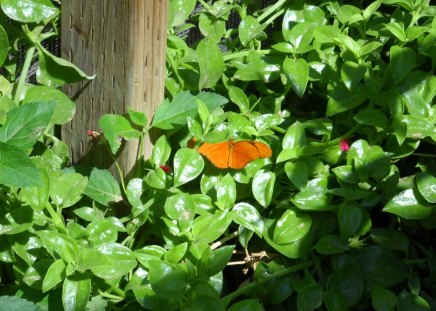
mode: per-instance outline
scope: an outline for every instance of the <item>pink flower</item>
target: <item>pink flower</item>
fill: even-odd
[[[92,130],[87,130],[87,135],[94,139],[95,139],[99,138],[100,134],[100,133],[97,132]]]
[[[341,151],[343,152],[347,152],[350,148],[348,141],[349,140],[343,139],[345,140],[341,140],[339,144],[340,148]]]

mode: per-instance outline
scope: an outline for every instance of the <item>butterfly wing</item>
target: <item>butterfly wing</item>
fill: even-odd
[[[263,143],[254,141],[240,141],[231,144],[230,146],[231,148],[229,158],[229,167],[236,169],[240,169],[246,166],[250,162],[256,159],[261,158],[266,158],[271,157],[272,151],[269,146]]]
[[[216,143],[204,143],[198,148],[198,152],[207,158],[215,167],[220,168],[227,168],[229,159],[230,151],[230,144],[229,140],[224,142]]]

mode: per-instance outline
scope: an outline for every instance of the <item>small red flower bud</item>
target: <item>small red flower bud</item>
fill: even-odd
[[[92,130],[87,130],[87,135],[94,139],[95,139],[99,138],[100,134],[100,133],[97,132]]]
[[[169,166],[162,164],[161,163],[160,168],[166,173],[168,173],[172,171],[172,170]]]
[[[88,136],[92,136],[93,135],[93,131],[91,130],[87,130],[87,134]]]
[[[348,141],[344,139],[345,140],[341,140],[339,144],[340,148],[341,151],[346,152],[350,149],[350,147]]]

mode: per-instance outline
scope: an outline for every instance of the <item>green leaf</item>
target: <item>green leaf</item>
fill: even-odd
[[[371,231],[371,238],[374,242],[376,244],[382,247],[387,249],[401,251],[408,255],[410,245],[409,240],[406,234],[400,231],[395,229],[385,228],[373,228]]]
[[[59,259],[52,263],[52,264],[47,271],[42,283],[42,292],[46,292],[50,290],[65,279],[66,275],[66,264],[64,260],[60,259]]]
[[[5,29],[0,25],[0,66],[2,66],[4,62],[5,61],[9,51],[9,41],[7,33]]]
[[[315,178],[308,182],[308,184],[294,196],[291,200],[299,209],[306,210],[316,210],[318,211],[323,210],[327,210],[331,208],[330,204],[331,197],[328,193],[327,188],[327,178]]]
[[[304,95],[307,85],[309,78],[309,66],[305,59],[301,58],[297,59],[287,57],[283,63],[283,71],[289,79],[291,86],[294,91],[300,98]]]
[[[394,22],[392,22],[384,25],[387,30],[391,33],[401,42],[403,42],[407,40],[406,33],[405,33],[403,25],[399,24],[401,23]],[[395,48],[398,46],[394,46],[391,48]]]
[[[198,112],[198,108],[197,99],[201,100],[207,107],[210,112],[213,112],[216,108],[221,106],[228,102],[228,100],[222,96],[215,93],[200,92],[197,96],[193,96],[189,91],[177,93],[171,101],[167,99],[160,104],[153,118],[152,126],[158,128],[166,130],[177,129],[186,125],[186,117],[189,116],[195,118]]]
[[[237,193],[236,192],[236,184],[233,178],[230,174],[226,174],[225,176],[221,178],[215,186],[217,199],[216,205],[222,210],[226,210],[231,208],[236,200]]]
[[[75,275],[67,277],[64,281],[62,292],[62,298],[63,306],[65,311],[77,311],[84,310],[89,298],[91,291],[91,279],[83,274],[79,276]]]
[[[118,202],[122,200],[121,191],[118,183],[111,173],[108,170],[93,168],[89,177],[88,182],[85,189],[83,193],[92,199],[106,206],[111,202]]]
[[[297,161],[295,162],[286,162],[285,165],[285,171],[287,176],[291,182],[297,189],[301,190],[306,184],[308,180],[308,175],[309,173],[308,168],[305,162],[303,161]]]
[[[277,163],[285,161],[297,157],[299,149],[307,144],[307,142],[304,125],[298,121],[296,121],[289,127],[282,141],[282,146],[283,150],[280,153],[277,158]]]
[[[347,61],[342,65],[341,70],[341,77],[344,84],[348,90],[352,90],[361,80],[363,77],[365,73],[367,68],[354,62],[348,61]]]
[[[120,115],[112,114],[106,114],[101,117],[99,121],[99,125],[103,132],[111,148],[111,153],[116,154],[121,145],[121,139],[123,138],[127,140],[135,139],[140,137],[142,134],[131,126],[129,121],[124,117]]]
[[[171,27],[175,27],[180,26],[184,24],[186,20],[194,9],[196,4],[196,0],[179,0],[175,1],[171,1],[170,3],[169,10],[170,11],[168,20],[169,24],[168,26]]]
[[[221,211],[217,211],[213,214],[206,214],[195,218],[192,228],[192,234],[195,241],[204,243],[208,243],[216,240],[225,232],[232,221],[231,213]]]
[[[210,277],[215,275],[223,270],[231,259],[233,251],[235,247],[234,245],[227,245],[219,248],[215,250],[208,248],[206,250],[203,254],[201,260],[203,262],[203,266],[200,272]]]
[[[50,196],[54,204],[63,208],[71,206],[78,202],[81,198],[87,186],[88,178],[78,173],[68,173],[58,176],[53,176],[50,185]]]
[[[59,90],[52,87],[44,86],[31,86],[27,91],[23,100],[23,103],[29,104],[35,102],[49,102],[54,104],[53,114],[50,121],[51,123],[61,125],[67,123],[73,119],[76,109],[75,103],[68,98],[64,93]]]
[[[1,304],[3,310],[16,311],[42,311],[44,310],[34,303],[26,299],[15,296],[9,296],[4,295],[0,296],[0,306]]]
[[[257,19],[250,15],[248,15],[244,18],[243,18],[238,27],[238,34],[241,42],[243,46],[245,46],[251,41],[262,34],[264,29],[266,25],[261,25],[257,20]]]
[[[188,247],[188,243],[186,242],[175,246],[168,250],[169,251],[164,254],[164,260],[168,262],[173,264],[177,264],[179,261],[183,259],[187,251]]]
[[[205,88],[213,88],[224,72],[225,66],[222,53],[215,40],[211,38],[205,38],[198,44],[196,52],[200,70],[200,74],[198,90]]]
[[[419,173],[417,174],[416,175],[416,181],[419,192],[425,200],[426,200],[430,203],[436,203],[436,177],[433,176],[427,173]]]
[[[18,1],[12,0],[2,0],[1,5],[3,12],[10,18],[16,21],[24,23],[39,23],[44,20],[50,19],[59,14],[59,10],[48,0],[22,0]]]
[[[287,244],[295,241],[300,239],[309,232],[312,224],[312,217],[307,214],[297,212],[291,209],[287,209],[277,221],[276,225],[274,229],[273,239],[275,243],[280,244]]]
[[[33,146],[38,139],[44,132],[52,117],[54,106],[54,102],[35,102],[20,106],[8,112],[6,122],[0,129],[0,142],[5,142],[25,150]]]
[[[346,183],[351,184],[355,184],[359,182],[359,180],[355,174],[354,171],[353,167],[350,165],[345,165],[343,166],[339,166],[332,169],[333,173],[337,176],[338,179]]]
[[[106,243],[116,242],[118,236],[117,227],[108,219],[98,219],[91,222],[86,228],[86,230],[89,234],[88,238],[94,247]]]
[[[260,56],[252,50],[247,58],[247,63],[239,65],[237,70],[232,78],[244,81],[255,81],[260,80],[266,83],[271,82],[278,78],[281,70],[278,60],[272,56]]]
[[[13,146],[0,142],[0,184],[13,187],[21,187],[42,186],[43,182],[39,171],[25,152]]]
[[[297,302],[298,310],[301,311],[311,311],[315,310],[320,307],[323,301],[323,296],[322,298],[323,293],[322,288],[319,284],[311,284],[306,286],[300,291],[298,296],[297,297]]]
[[[406,189],[397,194],[387,202],[383,209],[383,211],[395,214],[406,219],[422,219],[430,215],[432,210],[429,206],[422,205],[418,199],[416,189]]]
[[[145,113],[140,111],[136,111],[131,108],[128,108],[128,112],[130,120],[135,124],[143,128],[146,128],[148,123],[148,119]]]
[[[429,303],[423,298],[415,294],[409,292],[403,289],[403,290],[397,297],[397,310],[400,311],[430,311],[431,307]]]
[[[92,273],[101,278],[106,279],[115,279],[124,276],[136,267],[137,263],[136,259],[132,251],[128,248],[124,246],[117,243],[105,243],[100,245],[95,249],[110,261],[112,265],[104,265],[98,266],[91,268]]]
[[[410,48],[406,47],[392,46],[390,50],[390,62],[388,67],[391,73],[394,83],[397,83],[401,81],[406,77],[407,77],[414,67],[416,60],[416,55],[414,51]]]
[[[339,113],[347,111],[356,107],[360,105],[364,102],[366,98],[366,94],[360,86],[356,86],[353,92],[349,91],[344,85],[340,85],[334,88],[333,92],[330,94],[327,106],[327,110],[326,113],[328,117],[330,117]]]
[[[28,206],[22,206],[13,209],[8,212],[4,210],[0,210],[0,236],[4,234],[17,234],[21,232],[25,231],[30,228],[33,224],[33,213],[32,209]]]
[[[188,148],[180,148],[176,153],[174,157],[174,186],[177,187],[186,183],[196,178],[202,171],[204,167],[204,160],[200,154],[195,150]]]
[[[264,309],[262,305],[259,301],[258,299],[245,299],[234,304],[228,309],[226,310],[231,311],[263,311]]]
[[[341,233],[341,237],[345,240],[347,240],[357,233],[357,231],[361,225],[362,219],[362,213],[358,206],[351,205],[344,205],[339,209],[338,216],[338,221]]]
[[[194,218],[195,214],[195,206],[192,199],[190,195],[186,193],[178,193],[174,195],[167,198],[164,206],[165,212],[169,217],[169,218],[177,221],[181,229],[183,230],[189,226]]]
[[[376,246],[367,246],[358,250],[352,255],[358,263],[363,276],[366,279],[374,285],[378,285],[384,287],[392,287],[406,280],[409,274],[409,267],[404,263],[402,258],[395,252]]]
[[[58,258],[62,258],[65,262],[72,263],[76,262],[77,257],[79,252],[79,247],[75,240],[72,238],[63,234],[48,230],[41,230],[36,232],[36,233],[41,239],[46,249],[53,257]]]
[[[162,164],[165,164],[168,159],[169,159],[171,152],[171,147],[168,140],[163,134],[155,143],[152,152],[151,159],[155,166],[158,166]]]
[[[163,248],[157,245],[150,245],[144,247],[140,249],[135,250],[134,253],[137,259],[144,267],[149,268],[149,261],[152,260],[158,260],[163,259],[167,251]]]
[[[382,111],[374,109],[364,109],[355,114],[353,118],[360,124],[367,125],[368,125],[381,128],[386,129],[388,124],[388,120],[386,116]]]
[[[145,177],[144,180],[148,186],[149,186],[156,189],[165,189],[167,184],[166,182],[167,180],[165,171],[162,168],[158,167],[154,169],[156,170],[149,171]]]
[[[266,172],[263,170],[259,170],[256,174],[253,179],[252,186],[252,192],[255,199],[265,208],[269,206],[271,202],[273,194],[274,186],[276,178],[275,174],[272,172]]]
[[[91,76],[86,75],[83,71],[73,64],[61,58],[55,56],[49,52],[38,42],[37,45],[39,57],[39,67],[37,73],[37,82],[41,84],[53,87],[60,87],[67,83],[71,83],[94,79],[95,75]]]
[[[182,296],[185,289],[188,284],[187,274],[185,270],[175,268],[174,266],[168,263],[161,261],[154,260],[150,260],[149,265],[150,266],[149,271],[148,279],[153,289],[158,296],[165,297],[170,297],[174,298]]]
[[[233,221],[242,226],[248,229],[254,231],[261,238],[264,230],[264,224],[261,216],[255,207],[247,203],[243,202],[236,204],[233,208],[231,212],[233,216]]]
[[[315,249],[318,253],[328,255],[333,254],[337,254],[342,253],[350,249],[347,243],[344,243],[340,237],[336,235],[327,235],[322,237],[321,237],[315,245]]]
[[[397,300],[395,294],[391,291],[382,287],[378,286],[373,286],[371,295],[372,301],[372,305],[376,311],[393,310],[394,310],[396,303]]]

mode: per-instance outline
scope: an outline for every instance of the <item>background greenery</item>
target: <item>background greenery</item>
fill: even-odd
[[[120,184],[106,169],[70,166],[67,146],[53,134],[55,126],[69,122],[74,114],[74,104],[57,89],[64,84],[92,78],[73,65],[49,53],[41,43],[58,33],[55,22],[59,17],[58,5],[47,0],[1,0],[0,55],[3,71],[0,80],[0,181],[1,185],[0,230],[0,308],[30,310],[82,310],[139,310],[317,310],[434,310],[436,306],[436,253],[435,249],[436,207],[435,123],[436,7],[424,0],[344,1],[276,1],[265,7],[261,1],[246,0],[206,1],[184,0],[170,1],[167,61],[166,98],[150,123],[141,112],[129,111],[128,116],[102,115],[99,133],[90,132],[90,140],[106,145],[115,156],[122,143],[119,138],[142,140],[152,126],[165,133],[156,141],[150,160],[139,159],[137,175],[128,180],[119,175]],[[195,144],[233,139],[261,139],[273,148],[273,158],[255,160],[242,170],[217,170],[198,153]],[[25,82],[32,59],[39,60],[36,86]],[[182,34],[199,30],[202,39],[188,46]],[[17,50],[23,44],[27,50],[24,64],[17,67]],[[22,3],[28,6],[30,14],[24,14]]]

